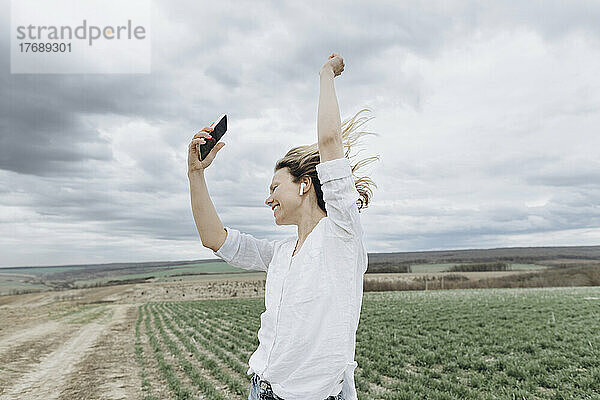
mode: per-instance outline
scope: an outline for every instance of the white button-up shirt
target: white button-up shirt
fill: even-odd
[[[316,167],[323,193],[327,215],[318,222],[296,254],[292,255],[298,239],[297,235],[283,240],[267,241],[225,226],[227,237],[223,245],[214,254],[237,268],[266,271],[265,300],[266,309],[261,315],[261,326],[258,332],[259,346],[250,358],[248,374],[257,373],[261,378],[270,382],[273,392],[286,400],[322,400],[343,390],[344,399],[357,400],[353,373],[357,365],[354,360],[356,336],[363,294],[363,275],[367,268],[367,253],[363,244],[363,231],[356,202],[359,197],[352,176],[349,160],[345,157],[320,163]]]

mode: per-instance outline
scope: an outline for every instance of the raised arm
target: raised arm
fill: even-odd
[[[320,91],[318,113],[318,143],[320,155],[320,162],[316,167],[322,189],[328,219],[332,224],[335,234],[345,238],[362,236],[363,232],[361,225],[357,204],[359,194],[355,186],[349,161],[344,155],[341,128],[340,114],[334,87],[334,78],[342,73],[344,69],[343,58],[334,52],[320,70]]]
[[[215,251],[219,249],[225,241],[227,236],[227,232],[223,226],[209,195],[204,175],[204,171],[213,161],[217,153],[225,144],[221,142],[214,147],[204,160],[200,159],[198,150],[198,146],[205,143],[205,138],[209,138],[213,128],[206,127],[194,136],[194,137],[188,148],[188,176],[190,185],[191,207],[196,226],[200,236],[203,245]]]
[[[189,178],[192,211],[196,226],[203,245],[208,248],[214,251],[218,250],[225,241],[227,234],[218,215],[209,195],[203,171],[191,174],[188,174]]]
[[[320,92],[319,97],[317,126],[318,134],[318,143],[321,162],[337,159],[344,157],[343,147],[341,133],[341,122],[340,113],[334,86],[334,77],[340,75],[344,68],[344,63],[342,58],[339,54],[333,53],[321,68],[320,73]]]

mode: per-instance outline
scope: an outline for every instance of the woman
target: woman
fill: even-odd
[[[342,126],[334,86],[334,77],[340,75],[344,69],[343,57],[334,53],[321,68],[318,114],[318,144],[293,148],[277,162],[266,205],[273,209],[276,225],[297,225],[297,236],[277,241],[260,239],[222,225],[209,196],[203,174],[224,144],[219,142],[204,160],[199,160],[197,145],[209,137],[213,128],[207,127],[195,135],[189,147],[188,164],[193,215],[203,244],[228,263],[241,268],[266,271],[265,302],[266,310],[261,316],[261,326],[258,332],[259,346],[250,358],[248,374],[252,376],[248,400],[268,399],[307,400],[340,399],[357,400],[354,382],[356,332],[361,308],[363,275],[367,267],[367,254],[363,242],[363,233],[358,210],[368,206],[373,182],[367,176],[354,180],[353,171],[378,157],[370,157],[351,166],[348,157],[351,145],[365,132],[353,132],[367,120],[357,117],[363,109]]]

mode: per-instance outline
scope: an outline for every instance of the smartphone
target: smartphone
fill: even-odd
[[[209,132],[212,137],[209,139],[205,137],[205,143],[199,146],[200,148],[200,160],[204,160],[205,158],[210,152],[215,145],[220,140],[227,130],[227,117],[224,113],[217,121],[212,132]]]

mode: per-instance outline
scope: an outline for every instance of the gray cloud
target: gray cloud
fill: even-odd
[[[594,2],[505,2],[486,5],[480,2],[389,2],[329,3],[313,6],[292,2],[247,4],[181,1],[153,3],[152,75],[10,75],[9,57],[0,58],[0,238],[0,265],[44,264],[212,257],[212,253],[200,245],[190,209],[186,165],[187,144],[193,134],[225,111],[230,116],[230,128],[224,140],[227,144],[207,174],[208,187],[223,223],[270,240],[295,233],[295,227],[276,227],[271,211],[264,205],[275,162],[292,146],[315,142],[319,68],[331,51],[340,52],[346,59],[346,72],[335,81],[343,118],[368,105],[376,116],[367,128],[382,135],[366,139],[366,155],[381,154],[381,160],[369,173],[378,184],[371,207],[363,213],[369,252],[546,244],[591,244],[600,239],[599,167],[594,150],[600,145],[596,133],[600,117],[600,84],[595,71],[600,68],[599,29],[600,5]],[[9,1],[1,3],[0,51],[9,54]]]

